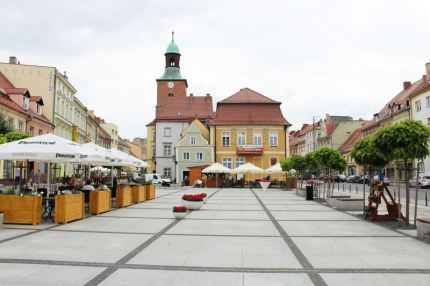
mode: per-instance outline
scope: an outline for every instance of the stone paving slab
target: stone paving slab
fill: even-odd
[[[279,234],[273,225],[269,220],[265,221],[252,221],[230,220],[183,220],[167,232],[167,234],[186,234],[209,235],[225,235],[268,236],[279,236]]]
[[[416,240],[408,237],[310,237],[292,237],[293,240],[312,264],[315,268],[325,268],[334,269],[338,268],[349,269],[359,268],[370,269],[430,269],[430,248],[428,244]]]
[[[261,211],[263,210],[261,206],[256,204],[248,205],[237,205],[231,204],[232,205],[219,204],[215,204],[211,203],[209,204],[205,204],[202,210],[206,210],[233,211]]]
[[[150,237],[150,235],[132,234],[114,234],[75,232],[44,231],[6,242],[0,244],[0,258],[14,258],[44,260],[73,261],[86,262],[114,262],[121,258],[124,254],[131,251],[138,245]]]
[[[105,268],[73,266],[75,267],[52,265],[29,264],[0,263],[0,285],[32,285],[39,286],[37,285],[56,286],[60,285],[71,286],[78,286],[83,285],[94,276],[101,272]]]
[[[133,208],[123,208],[117,210],[113,212],[108,212],[100,215],[100,216],[107,217],[122,217],[153,218],[173,218],[172,212],[171,209],[160,209],[162,210],[157,209]]]
[[[102,217],[96,216],[84,220],[76,221],[72,223],[60,226],[54,229],[57,231],[68,231],[72,230],[79,231],[92,231],[109,232],[113,232],[150,233],[156,233],[165,227],[174,220],[173,218],[169,219],[157,219],[143,218],[135,219],[137,218]],[[170,215],[172,214],[169,212],[167,213]]]
[[[353,236],[357,237],[364,236],[402,236],[400,233],[394,232],[378,225],[370,224],[367,222],[358,220],[356,221],[281,221],[280,224],[290,236]]]
[[[227,237],[164,235],[146,249],[134,257],[129,263],[134,264],[163,265],[188,266],[203,267],[247,267],[270,268],[301,268],[291,251],[280,238],[268,237]]]
[[[311,221],[318,220],[343,220],[347,221],[352,220],[359,220],[359,219],[344,213],[334,210],[329,209],[322,211],[270,211],[277,220],[307,220]]]
[[[4,229],[0,229],[0,241],[14,237],[24,234],[32,232],[34,230],[20,229],[14,229],[2,228]]]
[[[276,204],[270,204],[272,205],[267,205],[267,208],[271,211],[284,211],[282,210],[291,211],[298,211],[296,210],[303,211],[316,211],[320,210],[324,211],[331,210],[327,207],[322,205],[316,204],[280,204],[274,205]]]
[[[222,210],[223,211],[217,210],[207,210],[203,211],[195,211],[189,214],[187,218],[191,219],[195,218],[202,219],[236,219],[253,220],[251,219],[258,220],[269,220],[268,216],[267,216],[263,210],[259,211],[237,211],[239,210],[234,211]]]
[[[420,286],[428,286],[430,283],[430,274],[397,274],[365,273],[329,273],[325,274],[322,274],[322,276],[329,286],[341,286],[345,285],[352,286],[364,286],[362,285],[371,286],[403,286],[407,285]]]

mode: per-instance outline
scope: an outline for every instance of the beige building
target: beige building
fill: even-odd
[[[118,131],[118,126],[112,123],[108,123],[103,120],[102,120],[100,124],[100,125],[109,135],[111,139],[111,148],[114,149],[118,149],[119,140]]]

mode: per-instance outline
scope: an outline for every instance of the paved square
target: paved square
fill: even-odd
[[[279,285],[368,285],[372,286],[399,285],[428,285],[430,280],[430,243],[414,239],[416,231],[398,231],[363,220],[355,213],[341,212],[315,201],[307,201],[290,191],[252,189],[196,189],[158,188],[156,199],[63,225],[55,225],[49,221],[37,226],[21,225],[5,225],[5,229],[0,230],[0,285],[171,285],[175,286],[218,285],[274,286]],[[181,196],[185,193],[195,193],[206,191],[210,197],[201,210],[190,212],[184,220],[173,220],[172,207],[181,204]]]

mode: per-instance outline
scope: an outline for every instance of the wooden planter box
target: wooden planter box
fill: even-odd
[[[326,202],[328,206],[332,207],[336,207],[336,203],[338,198],[351,198],[351,196],[350,196],[344,195],[346,196],[330,196],[326,198]]]
[[[150,184],[148,185],[144,185],[146,194],[146,199],[149,200],[155,199],[155,186],[154,184]]]
[[[84,200],[84,196],[83,192],[78,194],[74,194],[56,195],[55,198],[55,216],[54,223],[61,223],[65,224],[71,221],[82,219],[84,218],[84,207],[85,205]]]
[[[111,209],[111,192],[110,190],[108,191],[92,191],[90,192],[89,203],[89,208],[90,214],[95,215],[97,215],[101,213],[110,211]]]
[[[116,192],[116,207],[119,208],[128,206],[132,204],[132,194],[131,189],[129,185],[118,185]]]
[[[133,203],[137,203],[142,202],[146,200],[146,195],[145,186],[143,185],[131,185],[132,195],[132,201]]]
[[[12,195],[0,195],[0,209],[3,213],[3,222],[6,224],[30,224],[35,225],[41,223],[42,215],[42,196],[34,196],[26,195],[28,196]]]
[[[3,213],[4,212],[0,211],[0,229],[4,228],[3,227]]]

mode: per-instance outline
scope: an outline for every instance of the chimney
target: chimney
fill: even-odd
[[[403,90],[404,90],[408,89],[411,85],[411,82],[410,81],[407,81],[403,82]]]
[[[191,98],[193,95],[193,93],[190,93]]]
[[[211,100],[210,94],[208,92],[206,95],[206,103],[210,102]]]
[[[63,76],[67,81],[68,79],[66,72],[67,71],[64,71]]]
[[[9,60],[9,64],[18,64],[18,62],[17,57],[13,56],[10,56]]]
[[[427,63],[426,64],[426,69],[427,81],[429,81],[430,83],[430,62],[429,62]]]

